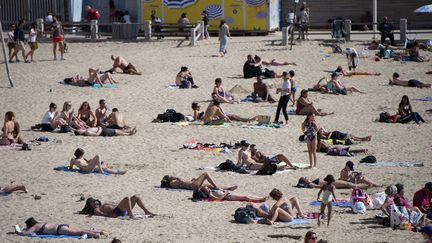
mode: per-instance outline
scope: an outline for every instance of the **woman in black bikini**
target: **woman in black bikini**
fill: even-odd
[[[97,119],[88,102],[86,101],[84,102],[83,102],[78,111],[78,116],[77,114],[78,119],[79,119],[86,123],[86,125],[90,127],[94,127],[96,125],[97,121]]]
[[[418,125],[421,122],[425,123],[426,121],[421,117],[419,113],[415,112],[412,111],[412,108],[410,104],[409,99],[407,95],[404,95],[401,100],[398,110],[398,115],[400,116],[397,121],[397,122],[402,123],[408,123],[412,121],[415,121]]]
[[[302,131],[306,133],[306,137],[308,153],[309,157],[310,164],[310,168],[315,167],[316,167],[317,159],[316,155],[317,145],[317,139],[318,141],[317,134],[318,128],[315,122],[315,115],[310,113],[311,114],[308,114],[304,122],[302,123],[301,127]]]
[[[215,93],[217,97],[218,100],[222,103],[229,103],[233,104],[234,102],[233,96],[225,92],[222,86],[222,79],[220,78],[216,78],[215,82],[215,86],[213,90],[213,93]]]
[[[133,197],[126,197],[121,200],[117,205],[109,204],[102,204],[101,201],[97,200],[93,198],[88,198],[82,212],[84,214],[99,216],[110,217],[116,218],[117,217],[128,217],[132,219],[138,218],[132,213],[132,209],[137,205],[144,211],[146,217],[154,217],[156,214],[150,212],[144,205],[142,198],[136,195],[131,196]]]
[[[61,235],[78,236],[87,235],[93,238],[100,238],[100,236],[106,234],[102,231],[90,230],[83,230],[79,228],[73,227],[67,224],[58,224],[40,223],[32,217],[25,221],[26,229],[21,232],[16,232],[17,234],[24,235],[34,234],[39,235]]]

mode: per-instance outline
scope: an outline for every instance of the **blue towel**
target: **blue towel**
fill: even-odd
[[[423,163],[417,162],[378,162],[374,163],[360,163],[361,165],[379,167],[423,167],[424,165]]]
[[[114,84],[106,84],[102,85],[98,84],[95,84],[89,87],[96,88],[103,88],[101,87],[108,88],[114,88],[118,87]]]
[[[53,169],[57,171],[72,172],[77,172],[81,174],[92,174],[103,175],[107,176],[112,174],[109,173],[101,173],[93,171],[94,172],[86,172],[82,171],[79,169],[75,168],[71,170],[70,171],[68,166],[58,166]]]
[[[4,192],[0,192],[0,196],[7,196],[11,194],[12,193]]]
[[[422,98],[418,98],[415,100],[424,101],[432,101],[432,97],[426,97]]]
[[[72,238],[79,239],[82,237],[80,236],[61,235],[37,235],[33,233],[34,234],[19,234],[19,236],[33,237],[42,238]]]
[[[350,207],[352,206],[352,202],[332,202],[332,206],[346,207]],[[319,201],[313,201],[308,205],[313,206],[321,206],[321,202]]]
[[[277,221],[276,223],[281,224],[299,225],[306,224],[310,224],[312,220],[308,219],[295,218],[295,219],[292,220],[294,221],[288,222]],[[256,220],[261,220],[264,218],[258,217],[256,217]]]
[[[246,97],[246,98],[239,100],[242,102],[255,102],[255,99],[253,97],[249,96]]]

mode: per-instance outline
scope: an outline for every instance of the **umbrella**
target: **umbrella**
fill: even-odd
[[[185,8],[196,3],[196,0],[164,0],[163,2],[165,6],[167,6],[169,8]]]
[[[427,5],[420,7],[413,12],[420,13],[432,13],[432,4],[428,4],[430,5]]]

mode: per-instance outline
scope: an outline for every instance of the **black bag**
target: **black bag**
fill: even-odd
[[[252,223],[253,220],[256,219],[256,214],[255,209],[251,208],[241,207],[236,210],[234,216],[235,221],[239,223],[243,223],[247,224]]]
[[[383,112],[379,114],[379,122],[383,122],[388,123],[390,119],[390,114],[386,112]]]
[[[272,175],[276,173],[277,169],[277,164],[273,162],[267,157],[263,165],[256,173],[256,175]]]
[[[263,77],[270,78],[275,78],[276,75],[274,71],[266,68],[263,74],[265,76]]]
[[[226,161],[220,164],[219,164],[218,168],[221,170],[228,171],[237,171],[241,168],[238,166],[232,161],[228,159]]]
[[[167,109],[166,112],[162,113],[163,114],[158,114],[157,118],[153,121],[156,122],[177,122],[185,120],[185,116],[182,114],[177,112],[173,109]]]
[[[184,79],[182,80],[181,80],[179,88],[182,89],[188,89],[190,88],[190,84],[189,80],[185,79]]]
[[[72,132],[73,130],[71,126],[67,125],[61,125],[60,128],[60,133],[65,133]]]
[[[202,190],[198,189],[197,189],[193,191],[192,200],[197,201],[199,201],[203,199],[207,198],[207,196]]]
[[[361,159],[360,162],[361,163],[376,163],[377,161],[375,156],[371,155],[370,155],[368,156],[367,156]]]

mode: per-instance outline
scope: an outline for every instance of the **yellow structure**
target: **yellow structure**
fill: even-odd
[[[209,30],[217,30],[221,19],[225,19],[227,23],[232,31],[257,32],[267,32],[279,29],[281,0],[142,0],[142,20],[146,21],[151,19],[151,15],[153,14],[160,18],[163,23],[176,23],[182,13],[186,13],[189,20],[193,23],[199,22],[202,18],[201,14],[204,9],[209,13]]]

